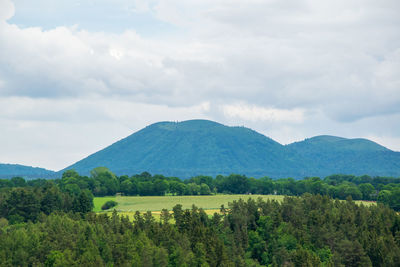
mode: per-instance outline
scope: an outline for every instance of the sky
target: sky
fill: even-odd
[[[13,163],[59,170],[153,123],[161,121],[181,121],[191,119],[209,119],[228,125],[249,127],[284,144],[323,134],[354,138],[367,138],[396,151],[400,151],[400,15],[400,0],[327,0],[184,0],[36,0],[0,0],[0,163]]]

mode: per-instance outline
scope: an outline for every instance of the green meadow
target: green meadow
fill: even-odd
[[[108,201],[112,200],[116,201],[116,197],[114,196],[108,196],[104,197],[95,197],[93,201],[94,203],[94,207],[93,211],[95,212],[99,212],[103,210],[101,210],[102,205]]]
[[[250,198],[255,199],[261,198],[264,200],[271,200],[282,201],[285,196],[281,195],[248,195],[240,194],[234,195],[216,194],[218,195],[196,196],[131,196],[97,197],[94,198],[94,212],[102,212],[101,207],[106,201],[113,200],[119,202],[115,209],[122,214],[129,214],[138,211],[142,212],[151,211],[156,214],[164,208],[170,210],[177,204],[181,204],[184,209],[191,208],[193,204],[199,208],[203,208],[207,213],[212,214],[220,209],[221,205],[228,207],[228,203],[241,199],[246,200]],[[358,204],[368,205],[375,205],[375,202],[365,201],[354,201]]]
[[[228,207],[228,203],[241,199],[246,200],[250,198],[255,199],[260,197],[264,200],[270,199],[279,201],[283,200],[284,196],[278,195],[232,195],[216,194],[218,195],[194,196],[128,196],[106,197],[96,197],[94,200],[94,211],[97,212],[101,211],[101,207],[106,201],[111,200],[117,201],[118,205],[114,209],[124,212],[129,212],[142,211],[140,212],[150,211],[155,212],[160,211],[164,208],[170,210],[177,204],[181,204],[184,209],[191,208],[193,204],[205,210],[219,210],[222,204]]]

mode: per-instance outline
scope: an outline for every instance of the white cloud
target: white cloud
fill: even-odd
[[[119,60],[123,57],[123,53],[119,50],[115,49],[110,49],[109,52],[111,56],[118,60]]]
[[[334,134],[349,137],[373,137],[377,140],[399,140],[400,128],[392,126],[400,114],[400,20],[398,14],[400,3],[396,0],[371,1],[343,0],[331,2],[312,0],[289,1],[229,0],[159,0],[112,3],[123,7],[131,16],[152,15],[152,23],[174,24],[177,31],[145,36],[134,28],[113,33],[106,31],[90,31],[78,25],[47,28],[19,26],[7,21],[14,15],[14,6],[10,1],[0,0],[0,120],[3,140],[18,139],[33,143],[47,140],[57,148],[57,128],[71,136],[70,149],[63,147],[63,151],[80,151],[48,164],[56,169],[75,158],[99,147],[96,143],[105,145],[150,123],[162,120],[180,120],[194,118],[208,118],[232,125],[239,124],[254,128],[284,143],[319,134]],[[73,146],[83,135],[75,129],[83,128],[86,134],[95,134],[97,126],[105,132],[81,147]],[[70,3],[64,0],[60,9],[57,2],[41,1],[42,5],[51,3],[50,13],[61,13]],[[18,157],[11,147],[0,157],[0,161],[17,162]],[[55,137],[42,138],[43,133],[26,137],[25,128],[36,133],[42,128]],[[108,17],[119,17],[109,3],[99,2],[109,8]],[[41,16],[38,7],[30,14],[33,18]],[[380,129],[390,129],[390,134],[384,133]],[[103,130],[113,128],[112,134]],[[0,142],[1,148],[10,146]],[[396,141],[388,141],[392,146]]]
[[[0,23],[9,19],[14,15],[15,11],[13,3],[9,0],[0,0]]]
[[[225,116],[234,118],[237,117],[249,121],[266,121],[286,123],[288,122],[293,123],[302,123],[304,120],[304,114],[303,110],[299,109],[289,110],[284,109],[268,108],[261,107],[255,106],[251,106],[244,104],[236,104],[232,105],[225,105],[221,107]]]
[[[2,128],[0,132],[0,146],[3,150],[0,154],[0,162],[15,163],[46,167],[52,169],[59,170],[101,149],[122,138],[127,136],[149,124],[161,121],[179,121],[197,118],[208,118],[209,103],[205,102],[198,105],[185,107],[170,107],[163,105],[155,105],[139,103],[119,98],[106,98],[102,97],[94,98],[64,99],[35,99],[23,97],[11,97],[7,98],[0,98],[0,105],[1,109],[0,124]]]
[[[370,1],[362,6],[358,1],[327,3],[322,4],[317,1],[292,1],[283,3],[278,1],[155,1],[143,2],[143,12],[154,12],[158,18],[186,29],[186,33],[170,37],[146,38],[131,30],[118,34],[89,32],[72,27],[60,27],[46,31],[39,28],[21,28],[6,23],[0,30],[0,67],[0,76],[7,85],[0,90],[0,94],[36,97],[76,97],[88,95],[123,96],[147,103],[163,103],[176,106],[194,105],[200,102],[223,99],[232,103],[243,101],[260,106],[273,106],[279,109],[298,109],[316,105],[334,120],[353,121],[377,113],[400,112],[399,76],[395,71],[399,64],[398,50],[400,46],[400,40],[396,25],[400,26],[400,21],[393,9],[400,6],[392,1],[384,1],[379,4]]]

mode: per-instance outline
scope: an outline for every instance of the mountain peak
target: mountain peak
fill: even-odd
[[[317,136],[310,138],[303,140],[305,141],[293,143],[296,144],[307,143],[309,144],[328,147],[336,150],[341,149],[359,151],[390,151],[389,149],[370,140],[362,138],[356,138],[350,139],[341,137],[326,135]]]
[[[153,124],[72,165],[66,169],[74,168],[79,172],[86,174],[96,166],[106,166],[117,174],[132,174],[146,171],[168,175],[187,177],[200,174],[211,175],[237,173],[245,173],[249,170],[254,174],[261,175],[261,171],[266,162],[275,169],[280,165],[284,165],[286,161],[281,162],[283,150],[282,145],[263,135],[245,127],[230,127],[216,122],[205,120],[190,120],[181,122],[161,122]]]
[[[211,127],[227,127],[224,125],[213,121],[207,120],[198,119],[194,120],[189,120],[178,122],[173,122],[169,121],[159,122],[152,124],[146,127],[147,128],[158,128],[168,130],[188,130],[192,131]]]
[[[321,143],[328,142],[333,143],[331,142],[336,142],[344,140],[346,140],[346,138],[334,136],[328,135],[321,135],[313,137],[306,139],[305,140],[305,141],[313,143]]]

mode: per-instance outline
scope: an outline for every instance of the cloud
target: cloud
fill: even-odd
[[[15,11],[14,6],[12,2],[8,0],[0,0],[0,23],[9,19],[14,15]]]
[[[205,102],[198,105],[185,107],[170,107],[163,105],[144,104],[120,98],[101,97],[49,99],[41,98],[34,99],[25,97],[0,98],[1,113],[0,118],[1,131],[0,132],[0,146],[3,150],[0,154],[0,163],[17,163],[45,167],[56,170],[61,169],[135,132],[147,125],[160,121],[179,121],[197,118],[208,118],[209,103]]]
[[[244,104],[236,104],[234,105],[226,105],[222,106],[222,110],[225,116],[234,118],[237,117],[249,121],[265,121],[287,123],[287,122],[294,123],[300,123],[304,121],[304,113],[301,109],[290,110],[260,107],[256,106],[251,106]]]
[[[158,9],[160,18],[183,27],[188,27],[191,35],[201,40],[207,40],[211,47],[215,47],[215,57],[220,59],[218,64],[211,64],[211,78],[213,86],[235,100],[242,99],[259,105],[276,106],[280,108],[308,108],[317,106],[332,119],[347,122],[378,114],[386,114],[400,111],[399,75],[392,73],[387,77],[380,76],[380,67],[389,64],[391,72],[400,61],[392,57],[400,46],[399,31],[400,20],[396,12],[400,7],[398,1],[384,1],[377,3],[373,1],[360,2],[356,1],[337,1],[328,3],[317,1],[213,1],[212,5],[207,1],[194,1],[196,8],[188,8],[188,1],[183,4],[176,0],[173,4],[162,2]],[[390,86],[386,81],[392,81]]]
[[[33,2],[16,2],[16,11],[12,2],[0,0],[0,120],[3,140],[20,139],[32,143],[46,140],[57,148],[60,142],[57,131],[65,132],[64,140],[71,136],[70,150],[65,146],[62,151],[79,151],[64,157],[68,162],[94,151],[100,144],[105,145],[150,123],[162,120],[181,120],[193,118],[207,118],[231,125],[245,125],[285,143],[319,134],[334,134],[349,137],[372,137],[376,140],[399,140],[400,128],[392,126],[400,114],[400,33],[399,0],[372,1],[344,0],[325,2],[314,0],[287,1],[233,0],[186,0],[119,1],[112,4],[101,0],[91,14],[77,13],[73,2],[41,1],[32,9]],[[20,150],[11,148],[0,161],[17,162],[17,152],[24,153],[21,145]],[[87,138],[85,147],[73,146],[84,134],[97,135],[94,139]],[[100,22],[95,28],[87,26],[89,22],[96,24],[100,18],[120,29],[113,31]],[[81,1],[80,12],[91,10],[93,1]],[[51,134],[51,138],[42,136],[41,128]],[[26,136],[26,128],[35,133],[32,138]],[[166,31],[152,29],[166,29],[158,25],[170,25]],[[54,161],[49,166],[64,167]],[[40,6],[46,10],[45,15],[40,12]],[[29,13],[29,21],[21,18]],[[27,154],[25,163],[33,154]],[[5,140],[0,147],[7,147]]]
[[[59,27],[46,31],[39,28],[21,28],[11,24],[3,24],[0,29],[0,78],[7,85],[0,88],[0,94],[4,96],[17,96],[55,98],[90,96],[123,96],[140,102],[152,104],[162,103],[173,106],[195,105],[199,102],[224,100],[233,103],[244,101],[258,106],[275,107],[279,109],[305,109],[316,106],[334,120],[353,121],[376,114],[400,112],[399,76],[398,72],[400,39],[397,31],[400,21],[393,9],[400,6],[397,2],[384,1],[377,4],[371,1],[362,5],[356,1],[340,1],[328,4],[315,1],[293,1],[282,3],[278,1],[220,1],[158,1],[144,2],[138,10],[152,13],[161,21],[186,29],[186,33],[161,39],[144,37],[131,29],[119,34],[91,32],[73,27]]]

